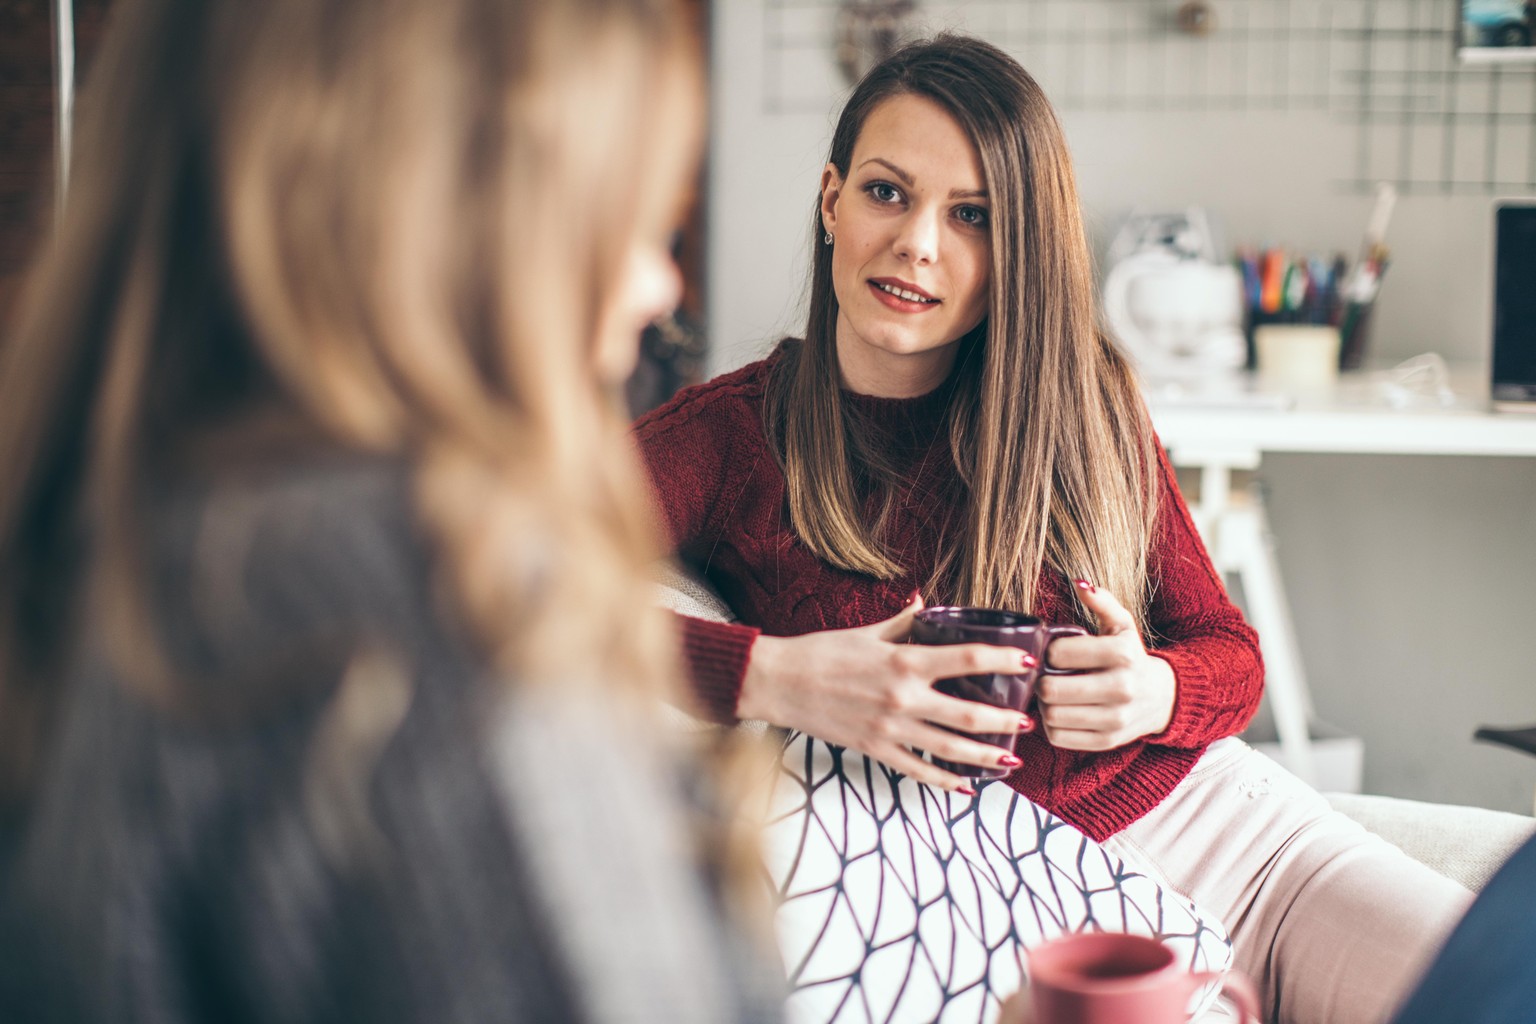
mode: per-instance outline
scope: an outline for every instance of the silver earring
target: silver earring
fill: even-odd
[[[829,245],[833,244],[834,239],[832,234],[829,230],[824,233],[824,244]]]

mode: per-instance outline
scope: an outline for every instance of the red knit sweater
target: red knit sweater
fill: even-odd
[[[706,576],[742,620],[737,626],[683,618],[685,648],[695,691],[711,717],[732,722],[752,643],[760,631],[782,636],[865,625],[894,615],[931,572],[948,505],[934,496],[955,493],[956,474],[941,427],[946,388],[912,400],[848,395],[878,428],[908,472],[885,538],[907,572],[887,582],[829,567],[807,550],[791,528],[783,477],[762,428],[763,387],[772,357],[683,392],[636,423],[636,436],[653,476],[674,543],[683,562]],[[1021,737],[1018,749],[1024,765],[1006,779],[1007,784],[1098,840],[1113,834],[1152,809],[1186,776],[1208,743],[1244,729],[1257,707],[1263,682],[1256,635],[1229,600],[1192,523],[1165,457],[1161,459],[1161,501],[1148,562],[1154,584],[1148,617],[1160,643],[1152,652],[1169,662],[1177,678],[1177,698],[1167,730],[1106,753],[1083,753],[1053,748],[1039,731]],[[1051,571],[1043,575],[1033,613],[1049,621],[1074,621],[1078,615],[1070,581]]]

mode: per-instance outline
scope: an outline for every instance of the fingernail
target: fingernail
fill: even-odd
[[[1014,768],[1020,766],[1022,763],[1021,759],[1011,754],[1004,754],[998,760],[999,767]]]
[[[977,795],[975,790],[968,786],[961,786],[956,788],[955,792],[963,794],[970,797],[974,797]]]
[[[910,605],[916,602],[920,599],[921,595],[920,589],[914,589],[906,600],[906,604]]]
[[[1076,579],[1074,582],[1078,587],[1088,593],[1095,593],[1097,588],[1092,583],[1085,579]]]
[[[1035,723],[1031,717],[1027,715],[1022,715],[1018,727],[1018,731],[1022,733],[1029,733],[1033,731],[1035,727]]]
[[[1021,661],[1023,668],[1027,670],[1032,669],[1038,666],[1038,659],[1030,653],[1026,651],[1021,653]]]

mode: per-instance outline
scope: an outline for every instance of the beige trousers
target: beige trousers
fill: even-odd
[[[1256,984],[1268,1019],[1276,1024],[1375,1024],[1386,1020],[1404,998],[1472,900],[1472,894],[1330,808],[1325,798],[1275,763],[1233,737],[1214,743],[1189,775],[1155,810],[1103,843],[1110,851],[1223,920],[1233,938],[1236,966]]]

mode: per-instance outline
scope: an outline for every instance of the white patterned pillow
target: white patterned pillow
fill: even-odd
[[[1112,856],[1091,839],[999,782],[982,785],[974,799],[925,786],[859,754],[795,732],[785,742],[765,837],[766,863],[780,901],[775,925],[791,988],[787,1019],[792,1024],[844,1022],[994,1021],[1001,1000],[1019,987],[1023,950],[1057,935],[1084,930],[1124,931],[1155,936],[1169,945],[1192,970],[1226,970],[1231,964],[1231,943],[1221,923]],[[1216,996],[1213,988],[1201,999],[1202,1008]]]
[[[923,786],[858,753],[794,732],[785,740],[764,839],[765,860],[780,902],[775,925],[791,988],[787,1014],[789,1024],[864,1022],[990,1022],[1021,980],[1022,951],[1052,936],[1094,928],[1154,935],[1167,943],[1192,970],[1228,970],[1232,946],[1221,922],[1121,862],[1073,827],[998,782],[981,785],[974,799]],[[735,621],[727,604],[697,575],[669,563],[656,568],[659,602],[674,612],[714,621]],[[1208,1007],[1218,992],[1213,985],[1203,993],[1197,1007]],[[706,727],[679,711],[676,715],[694,729]]]

